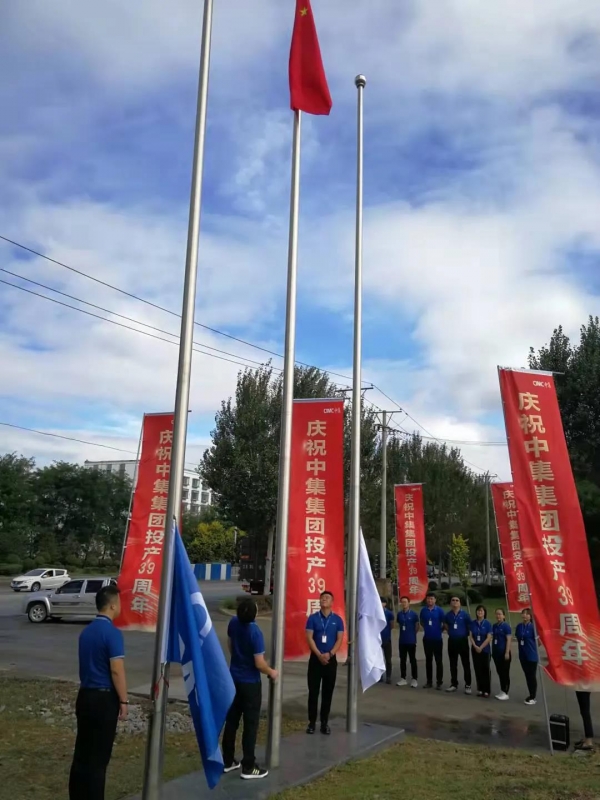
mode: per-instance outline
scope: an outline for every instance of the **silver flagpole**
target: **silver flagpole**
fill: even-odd
[[[357,638],[358,628],[357,612],[358,568],[360,533],[360,496],[361,408],[362,404],[361,387],[362,327],[362,251],[363,229],[363,96],[367,78],[359,74],[355,79],[357,90],[357,181],[356,206],[354,332],[351,455],[350,482],[350,512],[348,546],[347,587],[349,666],[347,696],[347,732],[356,733],[358,725],[357,703],[358,693],[358,676],[359,672]]]
[[[142,800],[159,800],[161,789],[167,700],[168,696],[168,667],[167,658],[168,626],[171,603],[173,572],[174,535],[173,520],[180,518],[182,484],[183,480],[192,359],[201,203],[208,88],[213,0],[205,0],[201,49],[193,165],[180,339],[169,488],[163,549],[163,561],[151,690],[152,707],[149,723]]]
[[[122,569],[125,552],[127,545],[127,541],[131,519],[131,515],[133,502],[139,469],[142,443],[145,418],[148,415],[144,414],[138,443],[137,458],[134,469],[131,492],[125,531],[120,562],[119,575]]]
[[[269,768],[279,767],[281,734],[283,687],[283,663],[285,624],[286,575],[288,536],[292,421],[294,386],[298,231],[301,128],[301,112],[297,110],[294,115],[290,208],[285,342],[282,399],[277,517],[276,528],[276,547],[274,581],[271,655],[274,669],[278,671],[279,677],[276,682],[270,682],[269,689],[267,759]]]
[[[387,567],[386,563],[387,557],[387,413],[384,409],[382,413],[382,480],[381,493],[380,548],[380,579],[385,580],[387,576]]]

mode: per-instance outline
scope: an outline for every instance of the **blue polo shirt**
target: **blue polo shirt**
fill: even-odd
[[[471,634],[475,643],[479,647],[481,647],[483,643],[492,631],[492,625],[486,618],[480,622],[479,620],[473,620],[471,624]],[[491,647],[490,644],[483,648],[481,652],[489,654],[491,653]]]
[[[315,643],[320,653],[329,653],[333,648],[337,640],[337,634],[344,631],[344,624],[342,618],[332,612],[326,617],[320,610],[309,617],[306,624],[306,630],[312,630]]]
[[[442,637],[443,625],[445,617],[444,612],[441,608],[436,605],[431,610],[426,606],[421,609],[420,616],[420,622],[424,632],[424,639],[429,640],[441,641]]]
[[[492,632],[493,634],[493,652],[494,656],[504,656],[506,651],[507,636],[512,635],[511,626],[505,621],[500,623],[496,622],[493,626]]]
[[[416,645],[417,639],[417,635],[416,630],[419,619],[415,611],[410,609],[405,612],[400,610],[397,615],[397,620],[399,627],[399,645]]]
[[[449,611],[445,616],[445,620],[448,630],[448,634],[450,638],[467,638],[470,631],[471,623],[471,619],[468,613],[461,609],[456,615],[453,611]]]
[[[99,615],[80,634],[78,646],[79,654],[79,672],[81,687],[91,689],[114,689],[111,674],[110,663],[112,659],[119,659],[125,656],[123,635],[121,631],[117,629],[109,618],[103,615]]]
[[[534,626],[532,622],[526,624],[522,622],[518,624],[515,633],[518,643],[518,650],[519,658],[524,661],[534,662],[538,662],[539,659],[535,634]]]
[[[391,634],[392,626],[394,619],[393,612],[389,609],[385,607],[384,612],[387,623],[386,627],[381,631],[381,638],[382,644],[386,644],[391,642]]]
[[[260,672],[255,665],[254,656],[265,654],[264,637],[256,622],[246,623],[241,623],[237,616],[232,618],[229,623],[227,634],[231,642],[231,650],[230,673],[235,683],[257,683],[261,681]]]

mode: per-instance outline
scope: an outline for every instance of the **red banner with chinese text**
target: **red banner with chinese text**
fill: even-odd
[[[173,430],[173,414],[144,414],[141,454],[122,566],[118,581],[121,597],[121,613],[115,622],[120,628],[134,630],[154,631],[156,626],[161,577],[163,549],[169,481]]]
[[[286,627],[284,656],[285,660],[296,660],[308,657],[310,651],[306,641],[305,631],[307,618],[320,609],[319,596],[323,590],[331,591],[334,597],[333,611],[345,621],[343,444],[344,426],[344,403],[342,399],[294,400],[292,427],[287,585],[286,590]],[[347,638],[338,652],[338,659],[343,660],[347,655]]]
[[[509,611],[519,612],[530,605],[529,588],[526,577],[519,526],[517,507],[513,483],[491,483],[492,497],[504,574]]]
[[[428,581],[425,536],[423,495],[423,488],[421,484],[403,484],[394,486],[395,498],[395,511],[396,537],[398,560],[398,581],[399,597],[405,596],[409,598],[411,603],[419,603],[425,598],[428,588]]]
[[[525,569],[531,594],[537,629],[548,656],[547,672],[556,683],[600,691],[600,621],[585,531],[562,424],[553,376],[547,373],[500,369],[499,374]]]

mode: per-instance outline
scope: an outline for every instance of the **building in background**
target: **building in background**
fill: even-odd
[[[199,512],[212,504],[212,492],[195,471],[189,470],[184,470],[182,501],[184,511]],[[91,469],[100,470],[129,477],[133,481],[135,476],[137,460],[91,461],[85,460],[84,466]]]

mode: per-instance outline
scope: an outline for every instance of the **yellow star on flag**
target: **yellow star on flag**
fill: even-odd
[[[299,11],[301,16],[306,16],[308,12],[308,11],[307,7],[305,7]]]

